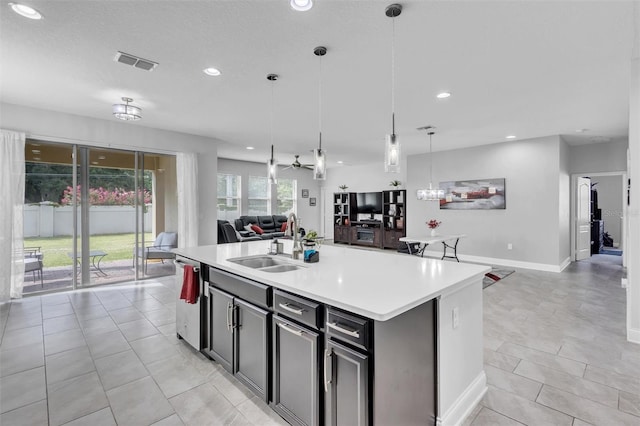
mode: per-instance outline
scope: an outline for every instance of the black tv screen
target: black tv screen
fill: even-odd
[[[357,213],[381,214],[383,213],[382,208],[382,192],[368,192],[366,193],[357,193]]]

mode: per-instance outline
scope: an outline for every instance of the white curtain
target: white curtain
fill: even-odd
[[[198,245],[198,183],[197,178],[198,174],[197,157],[196,153],[178,153],[176,158],[177,180],[178,202],[178,247],[193,247]]]
[[[24,278],[23,237],[23,209],[25,189],[25,134],[6,130],[0,129],[0,238],[0,303],[5,302],[12,298],[18,298],[22,297]]]

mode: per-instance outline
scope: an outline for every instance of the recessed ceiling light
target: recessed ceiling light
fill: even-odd
[[[290,0],[290,4],[291,8],[297,11],[306,11],[310,10],[313,6],[313,1],[311,0]]]
[[[9,4],[14,12],[22,16],[30,19],[39,20],[43,18],[42,14],[33,8],[26,5],[15,3],[9,3]]]
[[[256,149],[252,146],[247,146],[246,149],[249,150],[253,150]]]
[[[100,164],[96,161],[92,161],[91,164],[96,165]]]
[[[343,164],[343,161],[342,160],[338,160],[337,163],[338,164]]]
[[[105,160],[106,158],[106,156],[102,155],[101,155],[97,158],[100,160]]]
[[[41,151],[37,149],[33,149],[31,150],[33,154],[40,154],[41,152]]]
[[[437,98],[442,99],[447,98],[451,96],[451,93],[447,92],[442,92],[438,94],[437,93]]]
[[[590,129],[583,128],[581,129],[577,129],[575,130],[577,133],[581,133],[586,132]]]
[[[33,160],[38,161],[42,160],[41,159],[40,157],[34,157]]]
[[[217,69],[212,67],[210,67],[203,70],[204,73],[210,76],[218,76],[222,73]]]
[[[514,135],[510,135],[506,136],[506,139],[514,139],[517,137]]]

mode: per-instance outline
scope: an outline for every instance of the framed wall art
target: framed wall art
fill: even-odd
[[[506,209],[506,191],[504,178],[456,181],[439,182],[439,188],[444,191],[444,199],[440,199],[440,209],[474,210]]]

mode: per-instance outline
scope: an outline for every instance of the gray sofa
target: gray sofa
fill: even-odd
[[[287,222],[287,217],[283,215],[265,215],[263,216],[241,216],[234,221],[235,228],[240,234],[243,237],[257,236],[263,239],[270,239],[283,237],[285,233],[281,231],[282,224]],[[251,231],[247,231],[244,227],[250,224],[259,226],[264,232],[263,234],[257,234]]]

